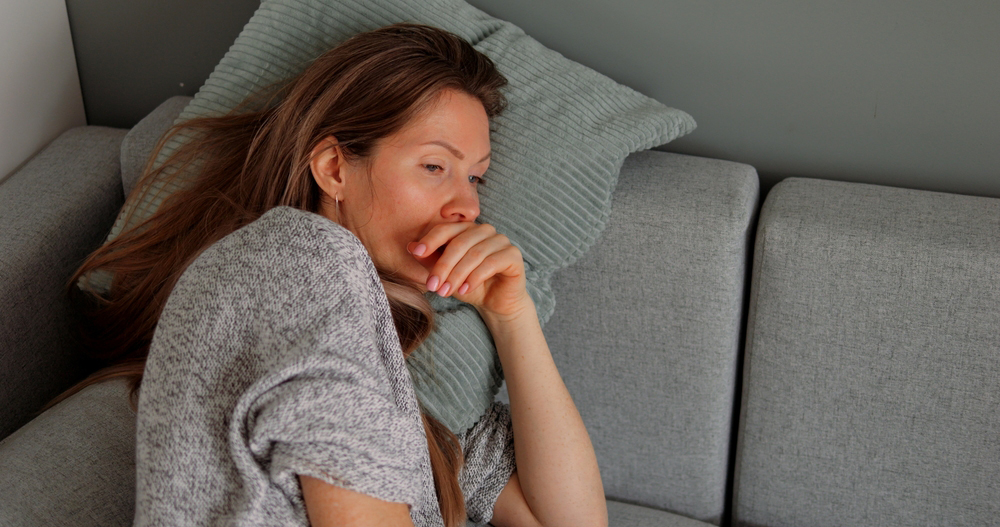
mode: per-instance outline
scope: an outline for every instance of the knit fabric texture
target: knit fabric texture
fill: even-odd
[[[420,411],[381,283],[365,248],[350,232],[321,216],[281,206],[208,248],[186,269],[167,302],[152,343],[142,387],[137,420],[137,480],[136,525],[309,525],[297,475],[306,475],[384,500],[407,503],[415,526],[442,526]],[[472,521],[489,521],[495,500],[515,469],[508,408],[494,403],[474,427],[460,437],[467,462],[460,480]]]
[[[686,113],[666,106],[542,46],[516,26],[490,16],[460,0],[265,0],[178,121],[229,112],[251,94],[264,92],[299,74],[313,59],[354,34],[399,22],[424,23],[454,32],[488,55],[510,82],[504,92],[510,102],[507,110],[492,123],[492,159],[487,184],[480,189],[481,219],[509,237],[524,255],[529,289],[544,324],[556,304],[549,283],[553,273],[578,259],[596,241],[608,219],[612,194],[622,162],[629,153],[661,145],[695,129],[695,121]],[[428,411],[456,432],[467,430],[490,404],[503,378],[490,336],[474,309],[455,300],[432,298],[439,315],[436,332],[408,361],[420,401]],[[108,239],[152,214],[164,199],[184,184],[184,173],[171,185],[162,180],[151,183],[140,199],[128,201]],[[166,144],[157,160],[161,162],[189,138],[182,133]],[[89,284],[98,289],[107,286],[109,275],[92,274]]]

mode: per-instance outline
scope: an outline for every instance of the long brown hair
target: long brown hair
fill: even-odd
[[[202,250],[276,206],[290,206],[317,213],[324,195],[310,175],[310,153],[325,137],[335,136],[345,157],[368,163],[379,141],[398,131],[447,87],[479,98],[490,118],[500,114],[506,102],[500,90],[507,82],[490,60],[457,35],[426,26],[399,24],[355,36],[316,59],[298,78],[268,94],[263,94],[226,116],[194,119],[172,128],[167,137],[181,133],[192,138],[155,169],[151,161],[129,200],[135,200],[156,180],[185,176],[182,189],[164,200],[156,213],[91,254],[71,278],[71,284],[99,269],[114,273],[109,293],[83,292],[95,305],[86,312],[86,344],[93,356],[108,365],[69,391],[112,377],[128,377],[134,405],[152,335],[164,304],[181,273]],[[464,501],[457,480],[463,458],[456,435],[426,413],[423,417],[439,503],[446,526],[453,527],[465,521]],[[404,354],[409,355],[431,332],[434,312],[417,287],[380,271]]]

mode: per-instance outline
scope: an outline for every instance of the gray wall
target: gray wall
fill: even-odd
[[[66,0],[88,123],[92,125],[130,127],[166,99],[174,95],[193,95],[204,82],[259,5],[259,0]]]
[[[672,106],[689,111],[700,124],[695,134],[666,146],[667,150],[744,162],[757,167],[765,190],[782,177],[797,175],[1000,197],[1000,40],[994,36],[1000,26],[1000,2],[964,0],[827,0],[823,1],[763,0],[471,0],[472,5],[516,23],[544,44]],[[68,0],[89,122],[129,127],[158,102],[175,93],[192,94],[227,48],[258,2],[252,0]]]
[[[665,149],[749,163],[758,169],[765,188],[784,176],[797,175],[1000,197],[1000,9],[1000,2],[967,0],[741,0],[469,0],[474,5],[495,16],[512,21],[546,45],[663,102],[692,113],[700,129]]]

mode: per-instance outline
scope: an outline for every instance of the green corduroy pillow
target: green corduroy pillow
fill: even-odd
[[[542,46],[513,24],[494,18],[460,0],[264,0],[213,73],[177,120],[227,113],[250,95],[297,75],[316,57],[354,34],[402,21],[432,25],[460,35],[491,58],[508,79],[506,111],[493,121],[491,174],[488,183],[480,188],[482,222],[492,224],[521,250],[526,264],[528,285],[543,324],[556,307],[549,280],[555,271],[575,261],[595,242],[609,217],[611,198],[620,167],[629,153],[661,145],[695,129],[695,122],[688,114],[668,107]],[[408,360],[417,393],[425,409],[454,431],[462,432],[475,423],[493,399],[503,379],[489,332],[471,306],[430,295],[438,314],[436,331]],[[139,199],[127,202],[108,239],[152,214],[172,188],[155,181]],[[187,138],[180,136],[165,145],[158,159],[159,163]],[[92,276],[89,283],[98,290],[107,285],[107,277]]]

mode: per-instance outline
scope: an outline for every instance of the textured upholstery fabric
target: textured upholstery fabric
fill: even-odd
[[[856,525],[901,526],[996,525],[1000,516],[1000,243],[1000,200],[818,180],[788,179],[773,188],[762,210],[756,242],[744,379],[743,409],[735,479],[734,524],[770,527]]]
[[[706,523],[675,514],[646,507],[609,500],[607,502],[609,521],[609,527],[708,527],[713,524]]]
[[[126,383],[120,379],[90,386],[52,408],[0,442],[0,526],[43,527],[56,525],[79,527],[131,526],[135,496],[135,415],[128,404]]]
[[[555,275],[553,282],[559,305],[545,331],[558,367],[584,419],[596,451],[607,497],[671,511],[717,524],[723,512],[738,350],[740,338],[749,235],[758,194],[758,179],[752,167],[729,162],[652,151],[633,154],[626,160],[614,199],[611,218],[603,236],[579,262]]]
[[[663,144],[694,129],[695,123],[689,115],[654,101],[544,47],[511,24],[498,20],[459,0],[265,0],[180,118],[224,114],[249,96],[297,74],[317,56],[353,34],[397,22],[418,22],[438,26],[461,35],[492,58],[511,84],[504,91],[511,105],[493,124],[493,153],[488,183],[480,190],[483,220],[511,238],[525,256],[529,286],[543,322],[551,315],[554,301],[548,282],[552,272],[576,260],[594,242],[604,225],[619,167],[628,153]],[[490,337],[473,309],[450,299],[433,303],[439,313],[435,333],[408,361],[422,405],[456,433],[468,428],[488,406],[501,380]],[[147,217],[178,185],[157,181],[142,200],[130,201],[111,234],[115,237],[130,216],[129,225]],[[164,146],[161,161],[188,136],[179,136]],[[95,276],[90,284],[98,288],[107,283],[106,276]]]
[[[98,246],[106,235],[123,200],[119,172],[119,146],[125,134],[124,130],[83,126],[64,133],[0,186],[0,300],[0,401],[0,439],[27,422],[30,415],[86,373],[86,367],[75,348],[69,326],[70,307],[65,294],[66,281],[88,253]]]

